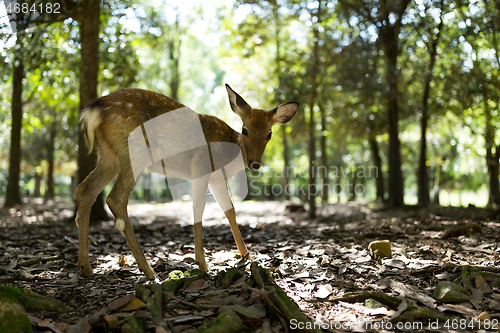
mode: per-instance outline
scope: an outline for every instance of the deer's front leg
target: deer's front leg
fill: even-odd
[[[193,180],[192,183],[193,212],[194,222],[194,232],[195,254],[195,259],[199,266],[199,269],[203,271],[208,271],[208,268],[205,259],[204,251],[203,247],[202,230],[202,218],[204,210],[206,203],[206,196],[208,184],[208,177],[204,176]]]
[[[227,184],[225,180],[210,183],[210,187],[216,199],[220,206],[223,210],[225,215],[228,220],[239,252],[242,257],[248,254],[248,250],[244,242],[242,237],[238,226],[236,220],[236,214],[232,200],[230,196]],[[250,255],[248,255],[248,259],[251,259]]]

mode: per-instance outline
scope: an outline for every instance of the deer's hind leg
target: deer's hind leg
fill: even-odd
[[[106,154],[99,157],[95,168],[76,189],[77,205],[77,212],[75,222],[78,228],[79,240],[79,245],[78,266],[84,276],[88,277],[93,274],[89,259],[89,220],[92,206],[96,199],[98,194],[103,190],[105,186],[111,182],[118,172],[118,161],[116,157],[110,154]]]
[[[138,241],[128,216],[127,206],[131,193],[135,186],[135,181],[130,167],[125,167],[120,169],[118,176],[111,191],[106,200],[109,207],[116,219],[116,225],[119,230],[125,237],[140,270],[144,273],[147,279],[154,279],[156,274],[148,262]],[[130,161],[126,161],[127,162],[120,165],[130,165]]]

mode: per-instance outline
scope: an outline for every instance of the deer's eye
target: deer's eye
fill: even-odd
[[[244,128],[242,130],[242,134],[246,136],[248,135],[248,131]]]
[[[267,137],[267,140],[270,140],[272,136],[272,132],[270,132]]]

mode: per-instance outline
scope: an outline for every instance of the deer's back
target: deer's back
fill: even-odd
[[[205,115],[200,115],[176,101],[164,95],[147,90],[130,88],[120,90],[97,99],[89,104],[86,111],[82,117],[82,126],[92,146],[95,137],[96,144],[99,154],[114,154],[121,162],[122,167],[130,163],[134,171],[142,172],[151,162],[156,163],[156,172],[166,171],[170,174],[192,179],[195,175],[191,174],[193,167],[193,163],[206,164],[206,149],[206,142],[223,142],[238,143],[238,133],[221,120],[216,117]],[[234,152],[229,153],[218,153],[217,156],[232,156]]]

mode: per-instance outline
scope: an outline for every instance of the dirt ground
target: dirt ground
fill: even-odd
[[[432,327],[435,316],[421,313],[407,318],[406,325],[398,328],[415,331],[500,329],[500,294],[497,281],[500,273],[499,244],[499,221],[491,218],[491,211],[472,207],[465,208],[435,207],[427,208],[407,207],[396,210],[379,210],[375,204],[367,205],[353,203],[322,206],[318,219],[310,220],[304,211],[290,212],[284,202],[243,202],[236,205],[238,223],[254,261],[271,271],[276,282],[312,321],[318,323],[323,331],[397,331],[395,322],[390,321],[412,306],[450,319]],[[90,231],[90,252],[94,275],[90,278],[80,277],[77,267],[78,235],[73,220],[73,203],[58,200],[45,203],[40,199],[33,199],[21,207],[0,211],[0,284],[29,289],[43,295],[57,298],[75,310],[66,313],[48,312],[31,314],[32,324],[47,319],[52,324],[35,326],[38,332],[64,332],[83,318],[94,313],[111,302],[134,292],[138,284],[145,282],[137,267],[124,238],[114,226],[114,221],[92,223]],[[130,206],[131,221],[147,258],[162,280],[172,271],[195,268],[192,225],[183,217],[189,205],[177,207],[181,222],[172,204],[136,204]],[[204,243],[211,279],[220,271],[236,265],[240,259],[227,221],[214,203],[209,203],[204,216]],[[438,301],[434,293],[436,286],[444,282],[455,282],[467,289],[468,301]],[[366,297],[348,298],[354,292],[380,292],[398,299],[398,309],[382,304],[377,307],[367,306]],[[369,242],[389,239],[392,249],[392,258],[378,258],[368,250]],[[176,332],[187,332],[202,321],[171,322],[169,327]],[[173,310],[168,316],[176,319],[193,315],[188,310]],[[274,321],[270,332],[287,332],[278,321]],[[266,328],[254,325],[253,332],[266,332]],[[38,257],[40,262],[25,265],[26,261]]]

